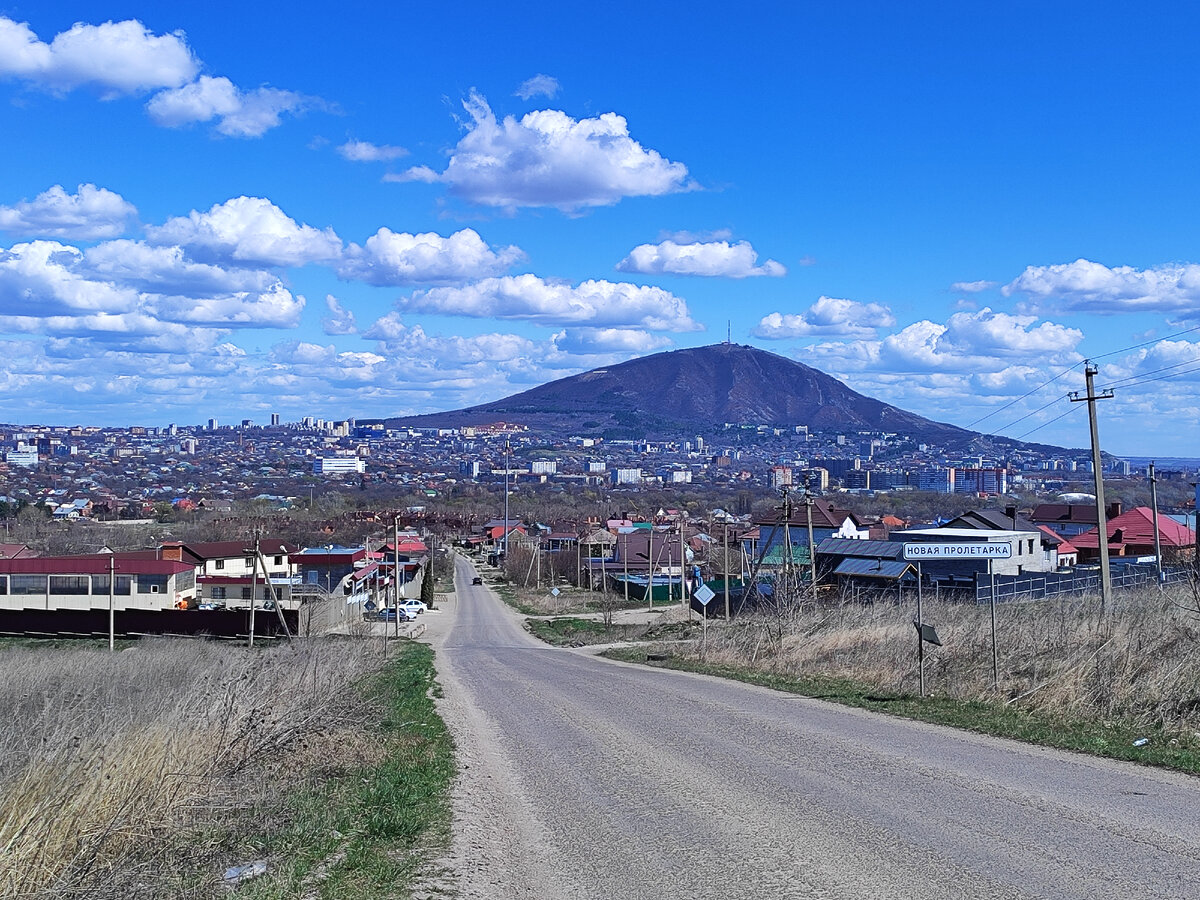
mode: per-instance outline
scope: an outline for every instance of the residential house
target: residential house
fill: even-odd
[[[114,609],[163,609],[188,605],[196,596],[196,569],[188,563],[168,559],[136,558],[126,555],[102,553],[84,556],[58,557],[19,557],[0,559],[0,609],[83,610],[108,606],[111,597]]]
[[[1095,503],[1049,503],[1036,506],[1028,519],[1035,525],[1048,527],[1061,537],[1069,538],[1096,528],[1098,523]],[[1117,500],[1106,507],[1106,519],[1111,520],[1121,515],[1123,506]]]
[[[1108,547],[1110,559],[1125,557],[1154,557],[1154,513],[1149,507],[1138,507],[1127,512],[1119,514],[1107,522]],[[1163,514],[1158,514],[1158,521],[1160,544],[1164,562],[1182,562],[1191,559],[1196,550],[1196,535],[1192,529]],[[1072,542],[1078,550],[1080,561],[1099,559],[1099,533],[1096,527],[1073,538]]]

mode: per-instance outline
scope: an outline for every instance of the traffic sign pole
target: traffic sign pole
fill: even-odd
[[[922,606],[922,584],[921,565],[918,561],[917,566],[918,577],[917,600],[917,619],[918,623],[917,632],[920,695],[923,699],[925,695],[924,656],[924,641],[921,629],[923,623]]]

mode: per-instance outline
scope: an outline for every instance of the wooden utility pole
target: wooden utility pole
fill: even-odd
[[[1078,392],[1071,392],[1070,397],[1071,402],[1087,402],[1088,406],[1092,459],[1096,500],[1098,544],[1100,560],[1101,592],[1101,609],[1106,609],[1111,602],[1111,574],[1109,566],[1109,555],[1102,461],[1098,431],[1096,408],[1096,400],[1113,398],[1113,392],[1109,389],[1100,394],[1095,393],[1093,380],[1098,368],[1085,360],[1085,373],[1086,395],[1081,397]]]

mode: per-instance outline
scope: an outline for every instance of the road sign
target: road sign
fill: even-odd
[[[693,597],[700,602],[701,606],[705,606],[716,596],[712,589],[707,586],[702,584],[700,588],[693,593]]]
[[[1011,558],[1012,552],[1011,542],[937,543],[904,543],[903,548],[904,560],[982,560]]]
[[[363,605],[365,610],[369,612],[376,610],[376,604],[371,600],[367,600]]]
[[[556,597],[560,596],[560,591],[557,587],[553,587],[550,592],[551,596]]]
[[[920,640],[933,644],[937,646],[943,646],[934,626],[925,624],[914,620],[913,623],[918,633]]]

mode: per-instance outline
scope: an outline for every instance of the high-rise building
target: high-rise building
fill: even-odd
[[[272,413],[270,418],[271,426],[276,427],[280,425],[280,415],[277,413]]]
[[[209,418],[207,424],[207,430],[213,431],[217,429],[218,425],[218,420],[215,418]]]

